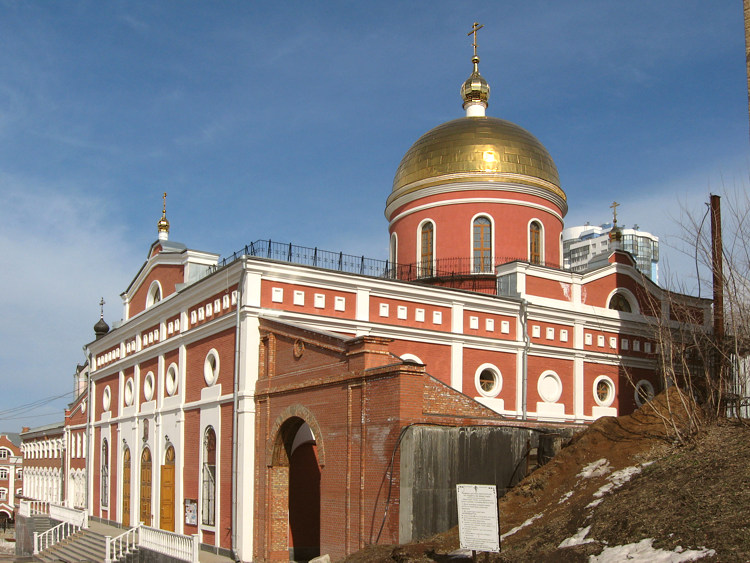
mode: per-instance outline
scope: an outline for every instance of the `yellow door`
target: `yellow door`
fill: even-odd
[[[175,483],[175,454],[173,446],[168,446],[165,458],[165,465],[161,465],[160,498],[160,528],[167,531],[174,531],[175,527],[174,517]]]
[[[130,464],[130,453],[129,448],[126,448],[123,456],[123,470],[122,499],[122,523],[124,527],[130,527],[130,473],[131,469]]]
[[[151,526],[151,494],[152,472],[152,466],[150,450],[148,448],[144,448],[141,461],[140,514],[140,520],[147,526]]]

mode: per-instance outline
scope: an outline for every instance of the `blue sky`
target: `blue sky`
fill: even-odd
[[[73,373],[99,314],[98,300],[105,297],[105,318],[110,324],[122,316],[120,295],[135,274],[156,234],[162,191],[167,191],[171,239],[225,256],[254,240],[266,238],[385,259],[388,239],[383,210],[400,157],[419,136],[436,125],[462,115],[459,87],[471,71],[469,30],[474,20],[486,25],[479,33],[480,70],[493,87],[487,114],[512,121],[534,133],[554,157],[570,205],[566,225],[608,221],[611,201],[618,200],[620,223],[636,224],[662,238],[662,276],[695,287],[691,265],[678,251],[681,208],[701,214],[709,194],[748,190],[748,124],[742,3],[681,0],[484,2],[479,7],[456,1],[404,2],[62,2],[0,0],[0,249],[4,263],[0,277],[0,428],[9,431],[59,420],[69,395],[37,408],[9,414],[8,409],[71,392]]]

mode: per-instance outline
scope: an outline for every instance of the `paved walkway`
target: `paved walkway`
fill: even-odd
[[[126,531],[126,529],[91,520],[89,522],[89,529],[101,535],[115,537],[120,535]],[[206,551],[201,550],[199,554],[199,561],[202,563],[234,563],[233,559]]]

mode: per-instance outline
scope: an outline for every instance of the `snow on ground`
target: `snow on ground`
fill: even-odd
[[[641,467],[637,466],[630,466],[611,474],[607,479],[608,482],[595,492],[593,496],[597,498],[603,497],[606,494],[620,487],[634,476],[641,472]]]
[[[648,538],[636,543],[619,546],[606,547],[599,555],[591,555],[588,563],[618,563],[624,561],[635,563],[680,563],[694,561],[715,555],[715,550],[703,548],[696,550],[685,550],[679,546],[673,551],[669,551],[653,548],[653,539]]]
[[[558,504],[561,504],[565,502],[573,495],[573,491],[569,491],[563,495],[558,502]]]
[[[518,526],[513,528],[507,532],[501,535],[501,540],[509,536],[514,534],[520,530],[528,526],[538,519],[542,517],[543,513],[535,515],[530,518]]]
[[[590,530],[591,526],[588,526],[584,528],[579,528],[576,534],[566,539],[557,547],[560,548],[570,547],[593,542],[593,539],[586,539],[586,536]]]
[[[593,501],[588,504],[585,508],[593,508],[599,505],[605,499],[600,498],[598,499]]]
[[[591,555],[588,563],[619,563],[623,561],[628,561],[634,563],[683,563],[697,560],[715,555],[715,551],[704,547],[697,550],[686,550],[679,546],[673,551],[666,551],[652,547],[654,539],[648,538],[636,543],[619,546],[606,546],[599,555]],[[578,529],[576,533],[559,544],[558,548],[566,548],[593,542],[596,540],[586,538],[592,526]]]
[[[586,465],[577,475],[577,477],[586,478],[598,477],[607,474],[610,470],[610,465],[608,459],[603,458]]]

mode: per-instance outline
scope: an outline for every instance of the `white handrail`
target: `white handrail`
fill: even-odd
[[[197,534],[191,536],[174,533],[141,525],[140,527],[138,543],[139,547],[176,558],[191,563],[198,563],[199,543]]]
[[[129,529],[129,530],[113,538],[109,536],[105,537],[106,542],[105,563],[113,563],[133,552],[138,544],[138,533],[140,526]]]
[[[49,512],[49,502],[38,500],[30,500],[30,516],[41,514],[46,516]]]
[[[50,504],[49,507],[49,514],[50,518],[61,522],[67,522],[78,526],[85,529],[88,528],[88,513],[85,511],[75,509],[60,505]]]
[[[75,524],[63,522],[40,534],[35,531],[33,536],[34,544],[34,555],[49,548],[73,534],[81,530],[81,528]]]

